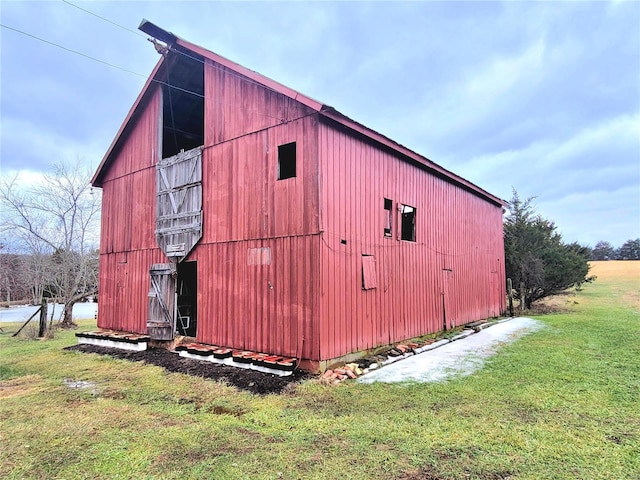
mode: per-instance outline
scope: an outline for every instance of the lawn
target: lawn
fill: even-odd
[[[602,262],[592,265],[598,281],[561,300],[568,312],[538,317],[546,327],[502,348],[478,373],[443,383],[394,385],[346,383],[331,388],[310,380],[280,395],[256,396],[219,383],[163,371],[158,367],[62,350],[76,342],[72,332],[57,332],[53,340],[40,341],[10,337],[18,326],[5,326],[0,338],[0,433],[0,477],[12,479],[35,478],[148,479],[299,479],[639,479],[640,471],[640,262]]]

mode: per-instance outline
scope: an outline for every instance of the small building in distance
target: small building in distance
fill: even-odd
[[[92,183],[103,191],[100,267],[99,328],[146,334],[159,341],[171,341],[177,335],[193,337],[201,343],[298,358],[302,367],[314,371],[359,352],[501,314],[505,309],[505,280],[502,220],[504,201],[446,169],[319,102],[144,21],[140,28],[164,43],[156,43],[161,56],[94,175]]]

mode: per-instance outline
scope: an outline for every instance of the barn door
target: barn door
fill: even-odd
[[[149,308],[148,313],[147,332],[151,339],[158,340],[171,340],[174,338],[175,322],[176,270],[174,264],[170,263],[166,264],[155,264],[151,266],[150,273]]]
[[[202,153],[201,146],[188,151],[183,151],[171,157],[160,160],[156,167],[156,237],[158,244],[167,256],[179,263],[185,258],[202,236]]]

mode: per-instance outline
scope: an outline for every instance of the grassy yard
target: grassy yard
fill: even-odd
[[[284,394],[262,397],[239,391],[223,384],[165,372],[157,367],[61,350],[76,342],[72,332],[57,332],[54,340],[40,341],[11,338],[12,326],[0,333],[0,478],[197,479],[489,479],[640,479],[640,262],[597,262],[592,271],[599,279],[573,296],[561,297],[570,312],[539,317],[546,327],[504,348],[476,374],[444,383],[395,385],[346,383],[334,388],[307,381]]]

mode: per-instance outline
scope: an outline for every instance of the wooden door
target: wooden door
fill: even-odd
[[[151,266],[150,273],[149,308],[148,313],[147,332],[151,339],[158,340],[171,340],[174,338],[175,324],[176,271],[175,265],[171,263],[165,264],[155,264]]]
[[[167,256],[180,262],[185,258],[202,236],[202,153],[201,146],[191,150],[181,152],[174,156],[160,160],[156,167],[156,237],[158,244]]]

